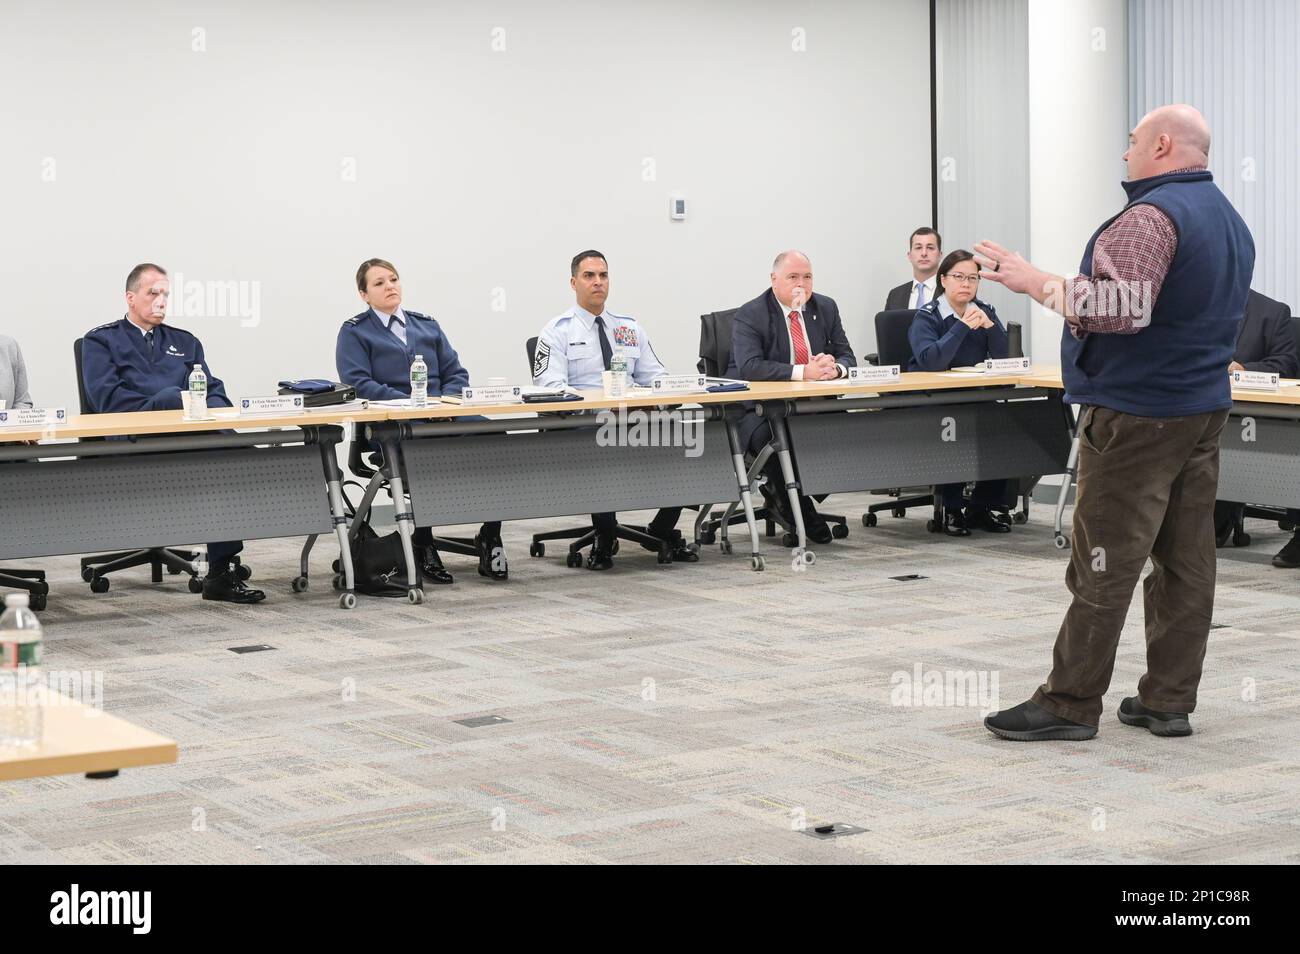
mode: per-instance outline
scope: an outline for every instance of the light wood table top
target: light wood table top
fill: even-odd
[[[1232,388],[1232,399],[1238,403],[1257,403],[1300,406],[1300,380],[1283,379],[1281,388],[1277,392],[1240,388]],[[1030,374],[1021,377],[1021,385],[1034,386],[1062,389],[1063,385],[1061,373],[1059,368],[1034,368]]]
[[[186,421],[181,410],[71,415],[67,423],[36,428],[0,428],[0,441],[36,441],[159,434],[198,433],[220,430],[260,430],[383,420],[388,418],[390,408],[365,408],[353,407],[346,409],[320,408],[285,414],[238,415],[233,408],[212,408],[212,419],[201,421]]]
[[[175,763],[177,759],[177,747],[174,741],[97,709],[83,705],[65,696],[59,696],[57,704],[49,698],[45,707],[43,742],[34,748],[0,747],[0,781],[54,775],[110,771],[148,765]]]

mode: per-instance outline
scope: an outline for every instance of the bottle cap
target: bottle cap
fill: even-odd
[[[10,593],[5,596],[4,606],[9,607],[23,608],[30,606],[30,599],[28,594],[24,593]]]

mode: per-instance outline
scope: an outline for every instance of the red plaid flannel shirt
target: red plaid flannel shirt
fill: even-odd
[[[1150,204],[1137,204],[1121,214],[1100,234],[1093,246],[1092,277],[1080,276],[1066,280],[1067,322],[1073,335],[1079,339],[1090,333],[1134,334],[1146,326],[1150,308],[1157,298],[1177,248],[1177,233],[1171,220],[1163,211]],[[1202,167],[1189,167],[1175,172],[1199,171]]]

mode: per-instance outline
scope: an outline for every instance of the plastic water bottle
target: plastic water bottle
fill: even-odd
[[[8,594],[5,599],[5,609],[0,618],[0,746],[35,746],[41,742],[43,726],[43,699],[39,696],[41,676],[40,666],[43,636],[41,625],[36,615],[29,607],[29,596],[25,594]]]
[[[207,420],[207,401],[208,379],[202,368],[201,364],[195,364],[189,376],[188,381],[189,404],[185,419],[190,420]]]
[[[410,368],[410,407],[415,408],[426,408],[428,404],[428,368],[422,355],[417,354]]]
[[[623,347],[617,344],[613,348],[610,365],[611,381],[610,397],[622,397],[626,394],[628,373],[628,362]]]

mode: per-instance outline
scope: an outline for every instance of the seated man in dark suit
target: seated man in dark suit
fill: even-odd
[[[913,279],[896,287],[888,293],[885,310],[918,309],[933,301],[937,293],[937,270],[940,262],[942,245],[941,237],[937,231],[929,227],[922,227],[915,230],[910,237],[907,257],[912,267]]]
[[[1250,290],[1233,360],[1227,370],[1276,372],[1283,377],[1294,378],[1300,371],[1289,306]],[[1244,517],[1244,504],[1219,500],[1215,508],[1216,542],[1219,547],[1226,546]],[[1300,568],[1300,530],[1295,536],[1273,559],[1273,565],[1284,568]],[[1290,510],[1288,515],[1292,522],[1300,526],[1300,511]]]
[[[835,301],[814,292],[811,262],[801,251],[786,251],[776,257],[770,277],[771,287],[739,309],[734,318],[730,361],[726,376],[751,381],[823,381],[845,377],[856,361],[842,326]],[[767,503],[792,523],[792,516],[778,457],[773,453],[766,465],[767,483],[762,487]],[[750,409],[739,423],[740,440],[749,451],[756,454],[772,439],[770,425]],[[799,497],[806,535],[811,541],[825,545],[833,540],[830,528],[806,495]]]

